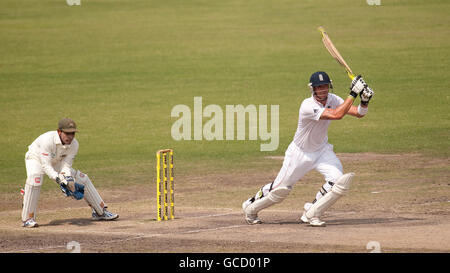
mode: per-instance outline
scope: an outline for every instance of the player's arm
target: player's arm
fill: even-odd
[[[53,180],[56,180],[58,176],[58,172],[53,168],[51,161],[51,155],[52,153],[51,144],[50,140],[44,144],[39,153],[40,159],[41,164],[44,171],[48,176],[50,178]]]
[[[348,96],[345,101],[336,108],[334,109],[328,108],[324,109],[321,116],[320,117],[321,120],[338,120],[343,118],[348,112],[352,106],[354,101],[354,97],[352,96]]]
[[[370,87],[366,87],[360,94],[361,98],[361,102],[359,106],[357,107],[352,105],[349,111],[348,112],[349,115],[354,116],[358,118],[364,117],[367,114],[368,110],[368,104],[374,93],[372,89]]]
[[[367,113],[367,106],[365,106],[365,107],[361,105],[357,106],[352,105],[347,114],[358,118],[361,118],[365,116],[365,113]]]
[[[50,179],[54,180],[58,184],[64,183],[62,184],[67,184],[67,182],[66,177],[62,174],[57,172],[52,165],[51,159],[52,160],[51,156],[53,149],[53,143],[51,138],[49,138],[43,144],[40,151],[40,159],[44,172],[48,175]]]
[[[44,171],[49,177],[50,179],[54,180],[59,184],[61,184],[61,182],[65,182],[66,184],[65,176],[57,172],[53,167],[51,163],[51,156],[50,158],[51,153],[51,149],[49,147],[45,147],[41,150],[40,154],[42,167]]]
[[[351,115],[355,114],[360,115],[363,113],[358,113],[358,107],[353,106],[353,102],[357,97],[363,90],[369,89],[367,85],[361,76],[362,75],[358,75],[352,82],[350,88],[350,93],[346,100],[340,105],[336,109],[332,109],[328,108],[324,110],[320,118],[326,120],[337,120],[341,119],[348,113]],[[363,104],[363,97],[361,97],[362,102]],[[356,113],[354,112],[356,108]],[[365,114],[364,112],[362,116]],[[368,101],[370,98],[367,101],[368,104]],[[366,106],[368,105],[363,105]]]

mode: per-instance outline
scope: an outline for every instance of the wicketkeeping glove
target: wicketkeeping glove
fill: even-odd
[[[72,197],[76,199],[77,200],[83,199],[84,195],[84,185],[75,182],[72,176],[65,176],[61,174],[57,177],[56,181],[60,186],[61,191],[68,197]]]
[[[366,106],[367,106],[370,100],[374,94],[374,92],[371,88],[367,86],[360,94],[361,100],[361,105]]]
[[[354,97],[355,98],[360,94],[362,90],[367,87],[367,85],[363,79],[361,75],[356,76],[351,83],[350,90],[350,95]]]

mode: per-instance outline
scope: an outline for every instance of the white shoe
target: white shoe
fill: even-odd
[[[315,217],[314,217],[310,219],[309,224],[311,226],[317,227],[321,227],[326,226],[325,222],[321,221],[319,218]]]
[[[96,211],[93,211],[92,216],[93,220],[106,220],[106,221],[110,220],[114,220],[118,218],[119,216],[118,214],[112,213],[105,209],[104,207],[103,212],[103,214],[102,215],[98,215]]]
[[[33,228],[38,227],[38,223],[32,218],[29,219],[25,221],[24,221],[22,226],[28,228]]]
[[[302,223],[309,223],[310,227],[311,226],[317,227],[326,226],[326,223],[323,221],[322,221],[317,217],[308,218],[306,215],[306,212],[304,212],[300,219]]]
[[[311,203],[305,203],[304,208],[305,209],[302,216],[300,218],[301,222],[304,223],[309,223],[310,226],[318,227],[322,226],[326,226],[325,222],[322,221],[317,217],[308,218],[306,215],[306,212],[310,209],[313,204]]]
[[[260,224],[263,222],[258,218],[257,214],[253,215],[245,214],[245,213],[244,211],[245,217],[245,221],[250,225]]]

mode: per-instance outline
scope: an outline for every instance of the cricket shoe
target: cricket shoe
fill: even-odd
[[[245,220],[247,224],[252,225],[260,224],[263,222],[258,218],[257,214],[252,215],[250,214],[246,214],[244,211],[245,216]]]
[[[326,226],[326,223],[325,222],[320,220],[318,217],[314,217],[310,219],[309,220],[309,225],[315,227],[322,227]]]
[[[38,223],[32,218],[29,219],[25,221],[24,221],[22,226],[28,228],[33,228],[38,227]]]
[[[323,221],[322,221],[317,217],[308,218],[306,215],[306,212],[304,212],[300,219],[302,223],[307,223],[311,226],[318,227],[326,226],[326,223]]]
[[[98,215],[96,211],[93,211],[92,216],[93,220],[98,220],[96,221],[103,220],[107,221],[111,220],[114,220],[118,218],[120,216],[117,214],[109,212],[106,208],[103,209],[103,213],[102,215]]]
[[[260,224],[263,222],[258,218],[257,214],[247,214],[246,210],[248,206],[254,202],[254,198],[251,198],[242,203],[242,207],[244,212],[244,216],[246,223],[250,225]]]
[[[304,208],[305,209],[300,219],[302,223],[309,223],[310,226],[319,227],[326,226],[325,222],[322,221],[317,217],[308,218],[306,215],[306,212],[310,209],[313,204],[311,203],[305,203]]]

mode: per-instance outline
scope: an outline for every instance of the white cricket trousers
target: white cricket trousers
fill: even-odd
[[[328,182],[334,183],[339,177],[343,175],[343,167],[333,150],[333,145],[328,143],[320,150],[313,152],[304,152],[293,142],[291,142],[286,151],[282,167],[273,183],[269,183],[262,188],[263,196],[267,196],[269,191],[281,186],[282,187],[291,187],[310,171],[314,169],[316,170],[324,176],[326,182],[324,186],[332,188]]]

